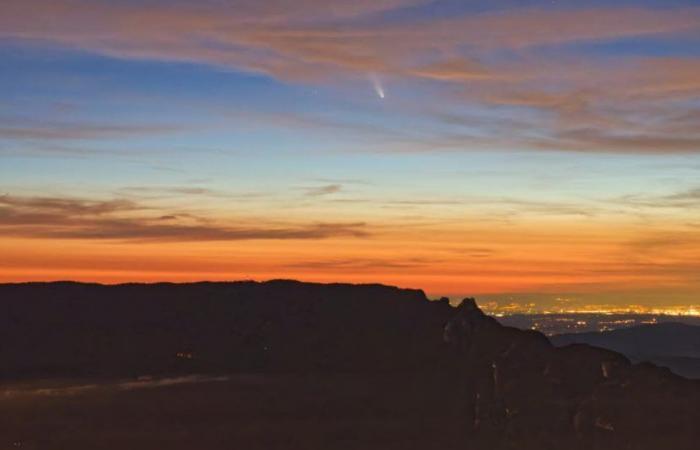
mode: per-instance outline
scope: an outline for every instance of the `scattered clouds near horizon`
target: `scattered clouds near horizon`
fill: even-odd
[[[452,115],[449,125],[455,127],[455,115],[470,123],[462,108],[477,108],[494,115],[492,129],[440,131],[418,143],[415,151],[495,145],[550,150],[635,153],[700,153],[700,131],[694,126],[700,94],[700,57],[689,53],[653,54],[644,50],[654,45],[628,45],[626,52],[585,52],[576,46],[623,42],[641,38],[667,44],[677,39],[687,46],[700,43],[700,7],[584,6],[577,2],[559,6],[546,2],[529,2],[529,7],[513,7],[514,2],[494,2],[491,9],[472,1],[450,15],[427,14],[425,8],[441,4],[425,0],[331,1],[310,0],[169,2],[149,1],[141,2],[80,0],[4,0],[0,24],[0,39],[86,51],[117,58],[186,62],[260,74],[287,83],[334,85],[363,82],[370,89],[369,79],[409,86],[419,94],[413,114],[433,122]],[[105,128],[70,130],[37,127],[33,130],[8,128],[1,132],[21,138],[33,136],[42,139],[62,136],[68,139],[140,131]],[[398,137],[397,150],[414,145]],[[431,98],[432,111],[423,107],[426,97]],[[329,126],[312,122],[308,126]]]
[[[338,237],[367,238],[370,234],[364,222],[322,222],[278,224],[274,223],[262,224],[254,221],[240,219],[241,225],[230,219],[217,221],[191,214],[169,214],[129,200],[115,200],[101,201],[55,197],[20,197],[4,195],[0,197],[0,232],[3,236],[44,239],[112,240],[146,242],[271,240],[314,240]]]

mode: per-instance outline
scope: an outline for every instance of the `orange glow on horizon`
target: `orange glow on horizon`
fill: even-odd
[[[618,292],[621,304],[632,296],[625,291],[674,289],[692,291],[696,286],[689,275],[695,266],[687,261],[687,250],[681,254],[670,252],[656,256],[656,262],[644,261],[628,242],[643,241],[644,234],[621,224],[563,226],[539,223],[504,229],[471,226],[467,232],[455,225],[426,229],[385,226],[368,238],[333,238],[317,240],[245,240],[230,242],[150,242],[7,238],[0,240],[0,247],[5,256],[0,277],[1,282],[68,280],[108,283],[172,281],[171,282],[253,280],[285,278],[319,282],[379,283],[422,289],[430,295],[475,296],[508,293],[534,293],[581,292],[592,298],[601,293]]]

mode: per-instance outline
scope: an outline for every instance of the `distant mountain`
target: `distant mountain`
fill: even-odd
[[[621,353],[636,362],[648,361],[671,369],[674,373],[691,378],[700,378],[700,326],[669,322],[650,325],[645,325],[611,331],[556,335],[549,337],[553,344],[559,346],[581,343],[611,350]]]
[[[248,282],[103,286],[73,283],[40,283],[0,285],[0,384],[39,383],[46,378],[138,378],[148,380],[171,374],[258,374],[288,381],[281,386],[296,386],[296,380],[315,380],[306,386],[324,385],[339,375],[356,381],[340,402],[331,387],[310,397],[296,395],[291,387],[273,398],[260,386],[254,388],[246,405],[270,404],[283,413],[264,418],[255,426],[270,435],[280,417],[307,417],[303,405],[311,401],[321,406],[325,417],[353,417],[354,430],[341,436],[376,435],[376,423],[389,424],[397,431],[384,444],[409,435],[419,448],[430,448],[425,442],[440,443],[438,448],[599,449],[695,449],[700,435],[700,384],[649,364],[632,365],[624,355],[578,343],[556,349],[542,333],[506,327],[484,314],[470,298],[454,309],[447,299],[429,301],[423,292],[378,285],[314,284],[286,281],[262,283]],[[117,436],[110,423],[133,424],[132,415],[139,413],[143,423],[157,423],[173,437],[183,426],[158,404],[144,403],[146,410],[129,410],[129,400],[118,411],[104,411],[108,421],[99,423],[107,435]],[[189,396],[192,405],[164,393],[161,401],[183,411],[216,399],[216,385]],[[215,417],[220,422],[231,416],[231,427],[244,419],[247,411],[235,402],[215,403]],[[28,435],[40,433],[45,426],[78,433],[91,427],[84,421],[65,425],[69,417],[49,417]],[[218,448],[271,448],[239,442],[218,442]],[[330,440],[313,448],[359,448],[351,442],[343,447]],[[92,403],[80,404],[77,396],[69,408],[77,414]],[[0,419],[0,436],[22,424],[7,425]],[[239,395],[233,386],[222,384],[222,395]],[[8,390],[0,402],[10,402],[17,394]],[[181,448],[196,448],[196,443],[180,440]],[[35,411],[36,402],[26,404],[27,411]],[[127,448],[145,448],[129,441]],[[398,395],[380,393],[388,389]]]

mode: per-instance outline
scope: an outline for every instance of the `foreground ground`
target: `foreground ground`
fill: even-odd
[[[700,384],[649,364],[633,364],[621,354],[583,344],[556,347],[541,333],[505,327],[482,312],[474,299],[465,299],[454,309],[447,299],[429,301],[422,292],[377,285],[309,284],[292,281],[101,286],[72,283],[0,285],[0,448],[75,450],[282,449],[334,450],[339,449],[657,450],[661,448],[696,450],[700,441]]]
[[[190,377],[152,381],[93,382],[82,380],[39,382],[5,385],[0,393],[0,407],[4,412],[0,421],[0,449],[164,449],[175,450],[240,448],[249,450],[262,449],[410,449],[449,448],[460,440],[459,432],[446,417],[451,412],[433,409],[425,402],[415,402],[420,395],[418,386],[395,375],[371,378],[354,375],[313,376],[297,375],[236,375],[224,377]]]

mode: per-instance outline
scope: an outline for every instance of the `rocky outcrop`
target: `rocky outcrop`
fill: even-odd
[[[700,384],[671,374],[668,370],[649,365],[633,365],[623,356],[615,352],[579,344],[556,348],[540,333],[503,327],[480,311],[473,300],[466,299],[445,327],[444,337],[456,354],[467,405],[466,410],[467,420],[477,435],[514,448],[590,448],[621,449],[694,448],[700,437],[697,429],[700,424]],[[517,446],[524,442],[529,442],[527,447]]]

